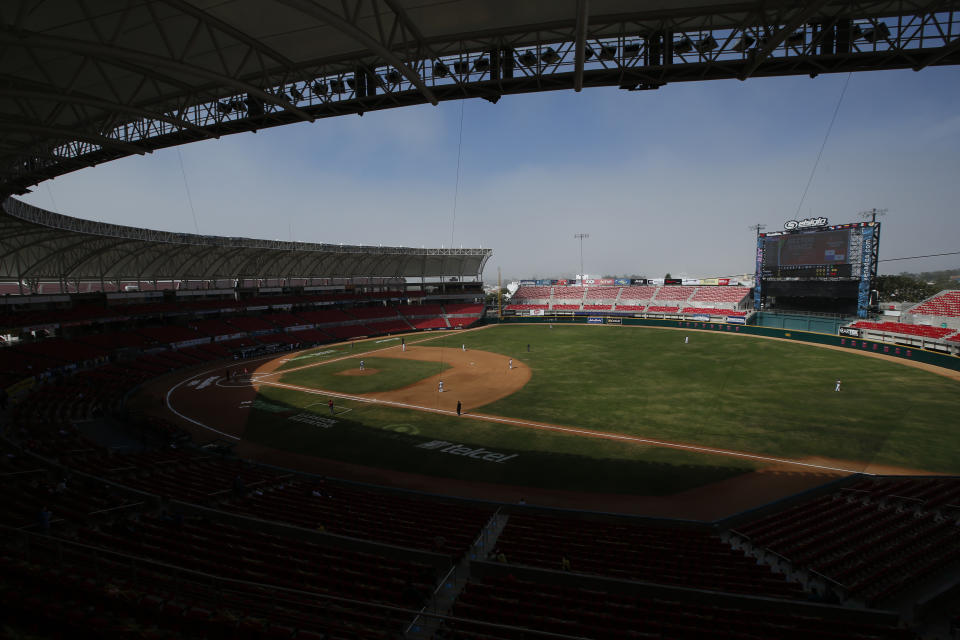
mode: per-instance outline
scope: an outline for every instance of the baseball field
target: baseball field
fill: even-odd
[[[960,380],[902,363],[793,342],[711,332],[612,326],[501,325],[466,331],[419,334],[386,338],[327,346],[250,363],[250,377],[219,379],[220,370],[181,381],[165,394],[175,414],[257,450],[339,462],[454,481],[471,481],[537,489],[664,497],[758,473],[840,475],[862,471],[880,473],[960,473],[960,431],[956,427]]]

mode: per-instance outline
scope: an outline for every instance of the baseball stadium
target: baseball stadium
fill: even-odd
[[[154,153],[330,124],[354,116],[467,103],[553,92],[562,103],[577,93],[613,89],[617,99],[656,95],[659,88],[727,80],[766,83],[789,77],[932,70],[960,66],[960,4],[953,2],[662,2],[610,0],[343,0],[10,0],[0,8],[0,446],[3,450],[0,571],[0,636],[14,638],[231,638],[285,640],[790,639],[957,639],[960,630],[960,291],[947,288],[895,305],[880,300],[882,210],[831,220],[814,213],[756,224],[740,257],[749,274],[702,277],[588,276],[581,232],[576,276],[541,265],[507,284],[493,270],[499,247],[411,246],[400,240],[353,245],[289,232],[288,240],[243,237],[242,220],[216,234],[191,233],[144,226],[132,212],[124,225],[37,206],[56,177],[83,177]],[[691,226],[649,231],[681,253],[685,236],[708,235]],[[461,109],[455,185],[460,189],[464,118]]]

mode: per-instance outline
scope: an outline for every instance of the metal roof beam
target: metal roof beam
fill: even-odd
[[[437,98],[419,75],[390,50],[357,26],[328,9],[309,0],[274,0],[314,18],[328,23],[368,48],[398,70],[417,88],[427,101],[436,107],[438,103]]]
[[[72,92],[66,93],[42,91],[27,89],[4,88],[3,93],[10,96],[31,99],[55,101],[61,103],[79,104],[111,111],[127,113],[149,119],[156,119],[207,137],[214,137],[211,133],[183,119],[163,113],[150,111],[133,106],[125,105],[104,100],[91,96]]]
[[[313,122],[314,118],[288,101],[267,92],[260,88],[243,81],[172,59],[119,47],[110,46],[68,38],[49,36],[29,31],[0,28],[0,44],[17,46],[65,51],[96,58],[109,62],[113,60],[121,60],[142,65],[148,69],[169,69],[185,75],[191,75],[234,88],[281,107],[307,121]]]
[[[785,23],[782,29],[776,33],[761,47],[754,51],[752,59],[738,77],[741,81],[750,77],[769,56],[780,45],[798,28],[805,23],[830,0],[819,0],[812,3],[797,13],[794,18]]]
[[[919,71],[928,66],[935,64],[952,53],[960,49],[960,37],[957,37],[951,42],[937,51],[928,56],[922,60],[916,65],[912,67],[914,71]]]
[[[140,155],[147,153],[147,149],[130,143],[103,136],[99,134],[47,126],[0,120],[0,131],[24,132],[57,137],[66,140],[81,139],[104,147],[113,148],[128,153],[134,153]]]
[[[297,65],[283,54],[246,33],[183,0],[160,0],[165,3],[209,26],[239,41],[267,57],[278,62],[290,71],[296,70]]]
[[[574,36],[575,38],[575,63],[573,87],[575,92],[580,92],[583,87],[583,82],[585,59],[585,52],[587,35],[589,12],[588,6],[590,0],[577,0],[577,19]]]

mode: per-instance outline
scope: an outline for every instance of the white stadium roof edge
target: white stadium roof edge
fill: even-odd
[[[191,280],[208,281],[253,278],[349,277],[408,278],[454,276],[468,280],[478,278],[492,253],[491,249],[420,249],[405,247],[343,245],[277,241],[164,232],[78,219],[44,210],[9,197],[2,205],[3,212],[0,216],[0,277],[21,282],[38,281],[110,281]]]
[[[628,91],[656,89],[675,82],[905,68],[960,64],[960,0],[827,0],[799,3],[783,0],[249,0],[46,0],[3,0],[0,11],[0,198],[25,193],[44,180],[123,157],[235,133],[380,109],[469,98],[498,101],[503,95],[612,85]],[[1,224],[20,240],[3,239],[0,278],[74,278],[133,277],[143,270],[182,270],[208,277],[260,267],[290,272],[316,267],[364,275],[454,275],[481,272],[490,250],[345,248],[161,233],[82,221],[37,210],[7,198]],[[109,273],[93,267],[98,261],[111,264]]]

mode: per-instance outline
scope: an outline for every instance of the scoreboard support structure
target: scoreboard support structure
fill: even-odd
[[[835,300],[838,311],[852,312],[855,306],[857,317],[867,318],[870,306],[873,283],[877,275],[879,256],[880,222],[871,221],[827,226],[825,217],[810,220],[786,222],[784,231],[757,234],[754,309],[760,311],[768,297],[786,298],[792,300],[818,301],[821,307]]]

